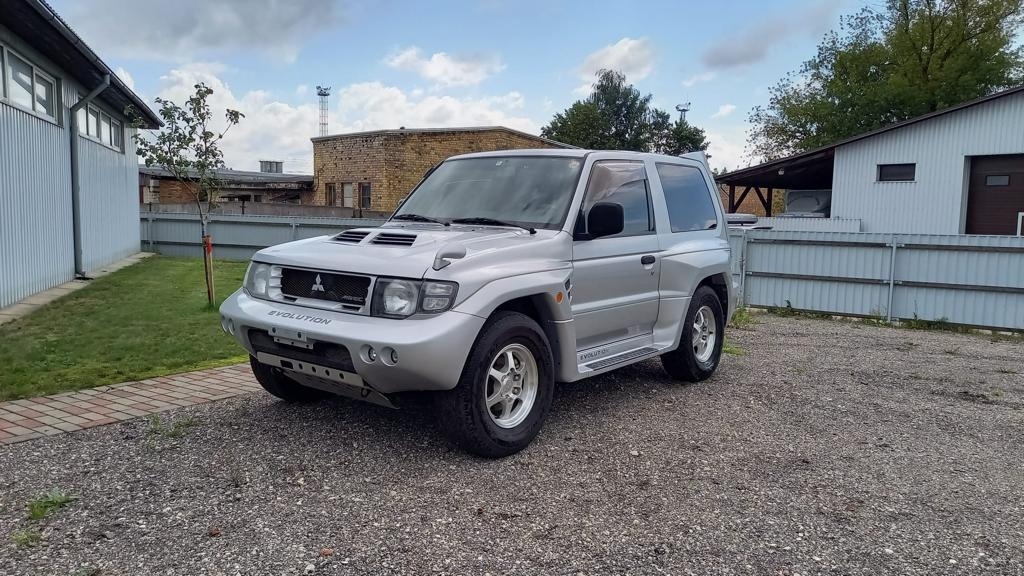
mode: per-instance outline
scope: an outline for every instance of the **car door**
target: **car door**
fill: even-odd
[[[593,163],[575,229],[577,238],[585,237],[587,213],[597,202],[612,202],[622,205],[625,219],[624,228],[620,234],[592,239],[575,239],[573,249],[572,309],[577,338],[577,352],[650,335],[658,316],[660,262],[658,256],[659,246],[649,184],[644,162],[629,160],[598,160]],[[620,351],[612,346],[580,357],[588,361]],[[632,349],[627,343],[621,351]]]

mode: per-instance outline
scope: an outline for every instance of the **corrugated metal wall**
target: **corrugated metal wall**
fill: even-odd
[[[88,92],[10,31],[0,25],[0,41],[58,80],[61,98],[57,123],[43,119],[0,100],[0,309],[28,296],[70,280],[74,277],[74,251],[72,229],[69,110],[79,94]],[[98,268],[138,251],[137,156],[126,130],[125,153],[116,152],[84,139],[80,139],[83,211],[84,263],[87,270]],[[117,118],[117,111],[105,109]]]
[[[801,218],[779,217],[758,217],[758,226],[769,226],[774,230],[815,231],[859,232],[861,225],[859,220],[832,218]]]
[[[862,232],[881,232],[947,234],[961,234],[963,230],[970,156],[981,155],[1024,153],[1024,94],[1016,94],[899,129],[837,148],[835,154],[832,207],[832,217],[862,220]],[[877,164],[916,163],[916,182],[876,182]]]
[[[215,258],[234,260],[247,260],[257,251],[265,247],[295,240],[339,233],[343,230],[358,227],[377,227],[385,221],[366,219],[268,216],[246,215],[218,215],[210,217],[208,230],[213,238]],[[143,250],[174,256],[201,256],[200,235],[200,224],[197,214],[144,213],[135,215],[141,220],[141,246]]]
[[[845,315],[906,319],[941,320],[965,325],[1023,330],[1024,323],[1024,238],[999,236],[967,236],[776,231],[772,230],[733,230],[730,238],[734,256],[733,271],[747,305],[758,307],[783,307]]]
[[[83,239],[83,265],[86,270],[92,270],[139,252],[138,161],[130,130],[126,130],[124,153],[118,152],[94,142],[82,139],[80,145],[81,216]]]
[[[28,296],[72,279],[74,270],[70,186],[69,142],[65,129],[6,104],[0,103],[0,308],[10,305]]]

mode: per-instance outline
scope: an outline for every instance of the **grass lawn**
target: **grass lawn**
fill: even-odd
[[[207,306],[201,259],[155,256],[96,280],[88,286],[41,308],[27,316],[0,327],[0,400],[41,395],[236,363],[246,360],[246,353],[233,339],[221,330],[218,311]],[[241,285],[247,263],[216,261],[215,266],[217,294],[222,300]]]

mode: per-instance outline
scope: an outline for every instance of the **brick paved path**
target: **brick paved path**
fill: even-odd
[[[4,402],[0,402],[0,444],[11,444],[40,437],[54,435],[122,421],[179,407],[204,403],[231,397],[260,389],[247,363],[227,367],[186,373],[47,396]]]

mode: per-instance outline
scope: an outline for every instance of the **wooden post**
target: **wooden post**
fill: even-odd
[[[215,294],[213,268],[212,249],[212,237],[208,234],[203,236],[202,240],[203,244],[204,270],[206,277],[208,296],[208,303],[215,304]]]
[[[729,203],[729,207],[728,212],[732,213],[736,213],[735,190],[735,185],[730,183],[728,193]]]
[[[773,214],[773,195],[774,189],[770,187],[768,188],[767,197],[766,216],[770,218]]]

